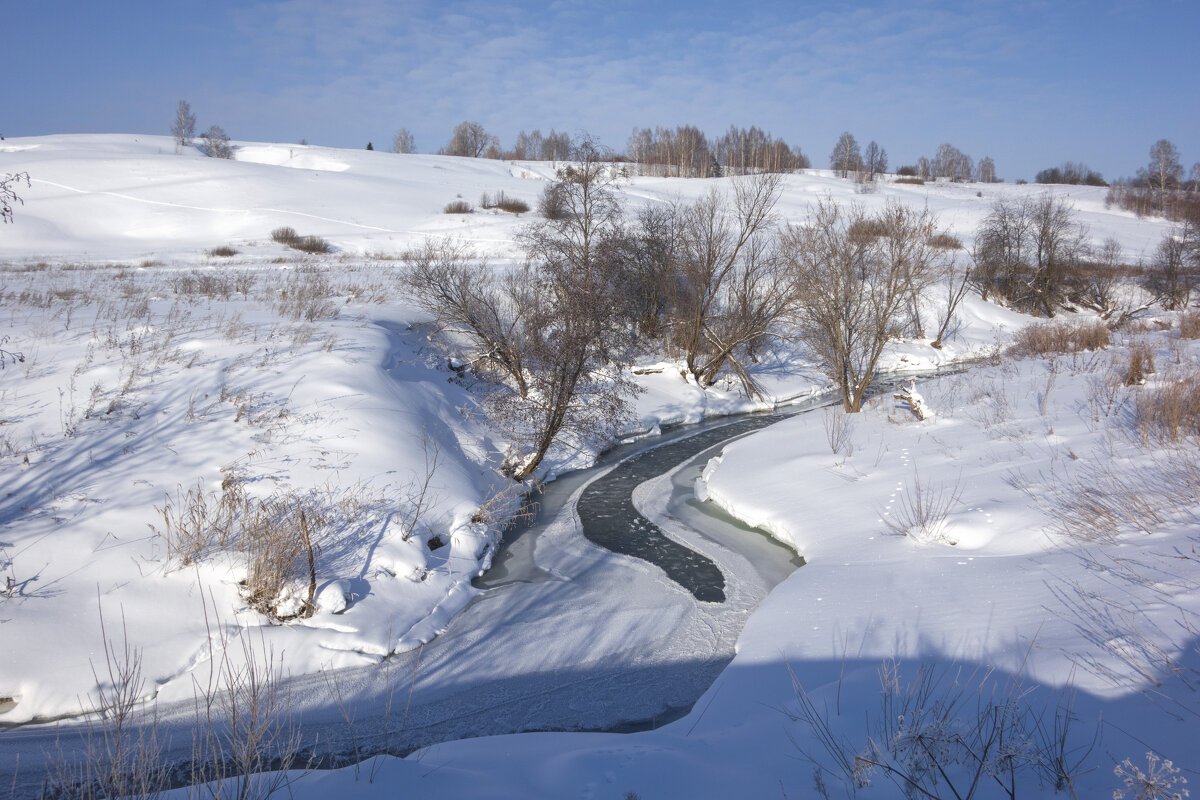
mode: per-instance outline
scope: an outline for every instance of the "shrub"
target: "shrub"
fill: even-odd
[[[850,226],[848,232],[849,236],[853,238],[875,238],[887,235],[888,231],[887,224],[881,219],[874,217],[863,217],[855,220]]]
[[[448,214],[467,214],[472,213],[473,209],[471,205],[464,200],[459,199],[449,203],[443,208],[443,213]]]
[[[547,185],[544,189],[538,205],[538,213],[547,220],[561,220],[566,218],[568,214],[566,205],[564,189],[558,182]]]
[[[507,197],[504,192],[500,189],[493,198],[486,193],[482,195],[480,202],[481,207],[487,209],[496,208],[503,211],[517,214],[526,212],[530,210],[530,206],[525,202],[519,199]]]
[[[1052,322],[1030,325],[1019,331],[1014,338],[1012,352],[1019,356],[1035,356],[1056,353],[1065,353],[1103,349],[1110,344],[1110,333],[1105,324],[1097,319],[1085,322],[1072,322],[1068,321]]]
[[[300,238],[288,245],[293,249],[310,254],[321,254],[328,253],[331,248],[328,242],[322,238],[317,236],[309,235]]]
[[[1179,378],[1169,379],[1159,385],[1139,392],[1135,400],[1134,415],[1137,430],[1144,442],[1173,443],[1200,436],[1200,375],[1190,374]]]
[[[208,251],[207,254],[213,257],[230,257],[238,255],[240,251],[228,246],[219,246]]]
[[[1146,342],[1137,342],[1130,347],[1130,362],[1124,382],[1126,386],[1143,385],[1146,381],[1146,376],[1155,373],[1154,351]]]
[[[896,184],[919,185],[924,185],[925,181],[918,177],[900,177],[893,182]]]
[[[951,234],[943,233],[939,233],[930,237],[928,241],[929,245],[937,249],[950,250],[962,249],[963,246],[961,240]]]
[[[271,498],[250,506],[242,524],[240,543],[248,561],[248,572],[243,587],[247,603],[263,614],[279,619],[285,619],[296,616],[311,616],[313,591],[308,592],[308,600],[293,599],[292,590],[306,572],[303,565],[307,561],[310,585],[316,584],[313,569],[310,524],[325,525],[319,514],[314,520],[312,509],[306,514],[305,509],[288,498]]]
[[[271,231],[271,238],[280,244],[289,245],[298,238],[297,231],[289,226],[282,226]]]
[[[313,236],[299,236],[295,230],[287,225],[273,230],[271,236],[273,240],[292,249],[311,254],[321,254],[328,253],[331,248],[328,242],[321,237]]]
[[[1181,338],[1192,339],[1200,338],[1200,311],[1191,310],[1181,314],[1179,320]]]
[[[894,508],[882,510],[882,519],[887,529],[894,534],[909,536],[919,543],[943,543],[956,546],[957,542],[946,530],[947,518],[959,503],[962,492],[961,484],[933,486],[922,482],[921,476],[914,470],[912,481],[904,481],[904,492]]]

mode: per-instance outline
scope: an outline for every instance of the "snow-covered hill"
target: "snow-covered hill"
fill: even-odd
[[[233,161],[177,152],[169,136],[45,136],[0,141],[0,173],[29,172],[13,224],[0,228],[0,347],[25,357],[0,371],[0,590],[0,715],[0,723],[75,713],[94,704],[106,639],[122,628],[141,653],[147,693],[164,702],[192,699],[195,675],[208,668],[210,640],[252,629],[293,675],[363,665],[431,639],[476,593],[468,579],[488,564],[497,533],[478,513],[505,483],[495,470],[508,444],[479,420],[469,388],[456,383],[396,286],[394,258],[430,236],[460,236],[501,270],[522,257],[514,236],[534,213],[443,214],[445,204],[501,191],[535,206],[556,165],[354,151],[288,144],[238,143]],[[811,414],[733,445],[706,473],[707,496],[801,549],[811,562],[780,585],[747,623],[734,663],[686,718],[657,731],[633,735],[537,734],[444,744],[414,760],[386,764],[374,787],[347,771],[303,780],[294,790],[301,796],[398,790],[408,796],[716,797],[812,794],[814,769],[797,752],[820,745],[787,715],[796,711],[789,666],[822,703],[856,710],[844,733],[853,739],[876,702],[880,658],[1020,672],[1056,692],[1071,680],[1089,693],[1078,711],[1113,722],[1089,757],[1088,797],[1110,792],[1113,762],[1151,748],[1195,769],[1200,763],[1196,705],[1170,683],[1154,706],[1142,695],[1161,674],[1130,675],[1129,649],[1158,647],[1174,663],[1195,668],[1194,629],[1171,627],[1181,608],[1190,625],[1200,604],[1194,573],[1178,592],[1136,594],[1133,612],[1158,629],[1126,643],[1077,624],[1081,598],[1114,591],[1107,557],[1052,535],[1053,514],[1034,502],[1059,480],[1085,480],[1078,462],[1148,470],[1172,451],[1126,451],[1121,428],[1136,390],[1109,386],[1134,340],[1147,342],[1161,368],[1192,369],[1196,348],[1175,333],[1151,329],[1118,337],[1111,352],[993,367],[921,388],[938,415],[919,424],[885,402],[852,424],[850,452],[831,453],[820,414]],[[321,611],[310,619],[272,625],[245,600],[246,554],[220,546],[217,507],[233,487],[245,500],[306,509],[315,527]],[[826,172],[788,176],[776,211],[782,220],[801,220],[820,197],[878,207],[890,199],[929,207],[965,244],[995,199],[1046,192],[1039,186],[885,183],[868,195]],[[730,388],[703,391],[664,362],[640,378],[637,429],[759,407]],[[962,327],[942,352],[921,341],[896,343],[887,365],[914,369],[993,352],[1030,319],[975,299],[962,309]],[[1148,256],[1169,226],[1103,207],[1103,188],[1056,187],[1070,198],[1093,243],[1116,236],[1130,263]],[[883,519],[916,478],[954,494],[953,545],[890,535]],[[616,183],[625,208],[697,197],[728,181],[628,177]],[[763,368],[769,404],[821,390],[820,372],[791,355]],[[1194,517],[1172,518],[1163,535],[1115,543],[1144,562],[1194,545]],[[211,543],[194,558],[181,557],[169,534],[204,497]],[[280,225],[330,241],[331,254],[305,257],[271,240]],[[556,453],[547,474],[587,464],[592,454]],[[897,790],[878,777],[864,796],[893,796]],[[534,668],[495,654],[509,674]],[[12,767],[0,732],[0,773]]]

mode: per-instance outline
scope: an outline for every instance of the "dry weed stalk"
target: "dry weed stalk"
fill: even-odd
[[[881,512],[881,517],[887,529],[895,534],[910,536],[919,542],[941,542],[955,546],[957,541],[947,536],[945,529],[947,519],[950,513],[959,503],[962,493],[961,478],[952,486],[943,485],[933,486],[923,482],[918,471],[914,469],[912,480],[904,483],[904,489],[895,508]]]
[[[794,737],[793,742],[803,757],[842,782],[850,798],[881,774],[907,797],[934,800],[948,796],[965,800],[987,794],[989,788],[1003,797],[1016,798],[1024,786],[1050,785],[1078,799],[1076,784],[1099,740],[1100,726],[1096,725],[1089,744],[1077,735],[1074,686],[1069,682],[1053,707],[1039,705],[1036,688],[1026,684],[1021,671],[1006,680],[989,669],[952,667],[943,671],[930,664],[920,664],[911,680],[902,678],[898,660],[892,659],[880,663],[880,703],[878,709],[867,711],[865,736],[857,743],[841,732],[827,708],[820,708],[789,664],[796,710],[787,714],[795,722],[802,723],[820,751],[810,750]]]
[[[289,714],[290,700],[285,687],[282,663],[260,634],[257,644],[246,629],[240,629],[236,635],[239,650],[230,651],[235,642],[217,641],[216,631],[223,630],[220,618],[211,619],[206,602],[204,612],[208,630],[209,670],[206,681],[195,678],[195,707],[196,723],[189,779],[196,796],[207,796],[215,800],[263,800],[288,787],[293,778],[288,772],[299,763],[300,730]]]
[[[822,411],[822,422],[828,443],[834,456],[844,453],[847,458],[853,454],[854,446],[852,437],[853,429],[850,415],[840,408],[835,406],[826,406]]]
[[[108,636],[102,607],[100,625],[105,661],[100,670],[92,663],[96,689],[92,698],[95,717],[88,708],[82,749],[71,758],[59,751],[47,777],[47,796],[90,800],[104,798],[140,798],[150,800],[159,796],[168,786],[169,772],[163,757],[163,745],[158,736],[157,718],[152,707],[147,717],[139,714],[147,704],[145,679],[142,673],[142,653],[130,643],[123,613],[121,621],[121,642],[120,646]]]

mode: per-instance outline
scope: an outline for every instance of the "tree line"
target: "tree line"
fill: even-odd
[[[575,447],[603,445],[630,417],[635,388],[628,371],[638,355],[665,356],[680,364],[681,378],[700,387],[737,386],[750,397],[762,394],[752,368],[783,342],[803,345],[838,388],[844,411],[859,412],[887,343],[901,336],[926,339],[937,348],[953,333],[956,310],[968,293],[1048,317],[1065,307],[1091,307],[1114,326],[1156,301],[1169,308],[1186,306],[1200,262],[1200,228],[1183,226],[1163,238],[1144,281],[1152,296],[1136,308],[1115,286],[1125,273],[1120,244],[1112,239],[1095,248],[1068,198],[1052,194],[998,200],[978,228],[971,251],[942,230],[935,213],[891,201],[873,213],[856,203],[818,199],[803,222],[782,222],[773,213],[784,184],[780,173],[762,172],[739,177],[693,201],[650,205],[628,215],[615,197],[614,182],[622,174],[611,155],[586,138],[576,142],[542,198],[540,217],[517,236],[527,258],[518,269],[494,272],[463,243],[432,239],[406,257],[402,280],[413,303],[428,313],[452,350],[455,370],[482,383],[482,412],[514,442],[504,467],[518,481],[532,476],[554,443]]]
[[[635,164],[639,175],[650,175],[701,178],[744,175],[769,172],[780,173],[810,168],[811,163],[798,146],[793,146],[754,126],[748,129],[732,126],[719,137],[709,137],[694,125],[634,129],[626,145],[626,159]]]

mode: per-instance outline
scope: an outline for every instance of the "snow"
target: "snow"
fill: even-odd
[[[373,666],[389,653],[411,651],[466,619],[505,627],[467,631],[477,646],[436,691],[474,685],[469,699],[486,709],[489,677],[617,663],[672,665],[697,654],[639,652],[670,629],[687,629],[712,652],[737,644],[733,661],[684,719],[637,734],[535,733],[456,741],[376,764],[374,783],[355,770],[310,774],[291,787],[297,797],[402,791],[406,796],[811,796],[814,768],[798,754],[817,745],[797,722],[791,671],[827,707],[846,736],[860,743],[878,702],[880,661],[991,668],[1053,690],[1075,685],[1082,725],[1108,720],[1081,796],[1109,796],[1114,764],[1152,749],[1194,774],[1200,763],[1194,698],[1156,664],[1118,654],[1160,650],[1183,671],[1196,666],[1194,621],[1200,598],[1194,577],[1180,589],[1165,558],[1195,551],[1196,514],[1181,510],[1152,532],[1081,545],[1055,526],[1053,486],[1093,483],[1108,469],[1153,476],[1172,452],[1130,439],[1128,393],[1154,387],[1104,389],[1133,339],[1152,343],[1160,369],[1194,369],[1197,349],[1175,333],[1150,330],[1120,338],[1110,352],[979,365],[962,374],[915,380],[914,393],[937,412],[922,423],[887,394],[849,422],[848,443],[833,453],[821,412],[804,414],[730,444],[703,467],[695,493],[801,552],[808,563],[769,592],[754,577],[734,586],[729,614],[699,610],[647,567],[600,555],[565,524],[542,536],[533,559],[549,576],[582,576],[534,589],[531,598],[488,612],[469,580],[488,566],[498,533],[472,518],[504,482],[495,471],[507,444],[477,418],[469,389],[453,381],[415,311],[397,299],[392,258],[429,236],[462,236],[501,270],[522,257],[513,236],[533,215],[441,213],[445,203],[501,190],[534,206],[554,166],[242,141],[232,162],[176,152],[170,137],[107,135],[8,139],[0,148],[0,172],[29,171],[14,223],[0,230],[2,345],[27,357],[0,372],[0,566],[20,587],[0,604],[0,723],[74,714],[91,703],[105,644],[97,621],[128,632],[159,703],[190,702],[216,629],[259,633],[295,677]],[[245,557],[217,548],[187,566],[166,552],[162,509],[198,487],[216,499],[231,477],[253,498],[283,497],[319,510],[317,613],[309,619],[273,625],[241,597]],[[703,391],[669,361],[638,363],[635,437],[667,426],[814,396],[827,386],[818,369],[782,351],[757,367],[768,399],[750,402],[732,384]],[[798,221],[821,196],[877,208],[890,198],[928,206],[964,244],[996,198],[1038,194],[1044,187],[997,185],[887,185],[865,196],[827,172],[788,176],[777,215]],[[970,297],[959,312],[962,326],[941,351],[917,340],[890,347],[884,368],[907,373],[994,355],[1029,318]],[[1152,251],[1168,225],[1103,207],[1103,189],[1062,186],[1096,243],[1114,235],[1131,261]],[[723,182],[632,177],[617,184],[626,207],[697,197]],[[1085,624],[1093,598],[1116,596],[1136,612],[1136,630],[1106,630]],[[283,225],[330,240],[335,252],[323,258],[304,257],[270,240],[270,230]],[[668,528],[661,478],[638,493],[645,514]],[[947,512],[929,526],[911,525],[918,485]],[[557,453],[545,467],[546,477],[590,463],[595,453]],[[287,306],[312,281],[326,282],[327,306]],[[753,574],[734,556],[709,548],[728,573]],[[1120,565],[1142,564],[1151,580],[1126,583]],[[419,520],[411,524],[432,459],[437,461]],[[899,796],[879,779],[863,796]],[[240,251],[232,260],[207,255],[222,244]]]

